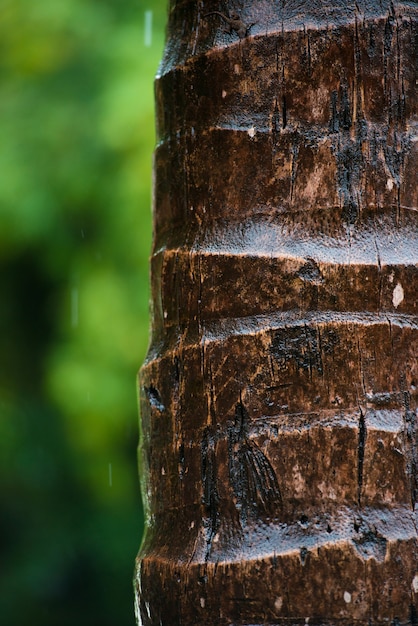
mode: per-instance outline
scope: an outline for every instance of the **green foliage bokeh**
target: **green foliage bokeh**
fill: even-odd
[[[167,0],[57,0],[5,0],[0,7],[0,297],[1,358],[0,367],[0,473],[3,490],[0,505],[0,613],[3,624],[55,626],[132,626],[134,622],[131,577],[143,527],[136,463],[136,450],[138,434],[135,378],[148,344],[148,263],[151,241],[151,167],[154,136],[153,79],[162,52]]]

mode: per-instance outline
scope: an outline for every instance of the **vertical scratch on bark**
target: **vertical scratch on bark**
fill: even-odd
[[[415,410],[411,410],[410,403],[410,393],[404,390],[404,423],[405,439],[407,455],[407,469],[410,483],[411,499],[411,507],[414,512],[418,497],[418,450],[416,418],[417,418]],[[403,386],[405,386],[405,381],[403,381]]]
[[[205,511],[205,516],[203,524],[206,531],[206,541],[207,545],[206,552],[206,560],[208,559],[212,542],[217,530],[219,522],[218,509],[219,499],[218,495],[217,480],[216,449],[216,441],[213,433],[209,426],[204,432],[201,444],[201,467],[203,491],[203,496],[202,498]]]
[[[357,341],[357,346],[359,358],[359,369],[361,377],[362,390],[364,395],[365,396],[367,392],[365,381],[365,377],[363,364],[362,351],[360,344],[360,340]]]
[[[378,300],[378,308],[380,312],[382,305],[383,283],[383,277],[382,270],[380,253],[376,237],[375,235],[373,239],[376,251],[376,258],[379,276]]]
[[[209,408],[210,422],[213,427],[216,426],[216,421],[215,398],[215,392],[212,373],[212,368],[210,363],[209,365],[209,383],[210,387],[209,394]]]
[[[360,413],[358,427],[358,502],[359,508],[361,505],[361,501],[363,481],[363,471],[367,431],[366,425],[365,416],[361,408],[360,409]]]
[[[282,97],[282,128],[285,129],[287,125],[287,108],[286,97],[284,94]]]
[[[192,50],[191,55],[193,56],[195,55],[198,38],[200,21],[201,21],[201,4],[200,0],[197,3],[196,20],[194,30],[194,37]]]
[[[291,164],[290,199],[290,204],[293,203],[295,187],[296,180],[297,174],[297,164],[299,152],[299,145],[296,139],[292,145],[291,150]]]
[[[394,343],[393,334],[392,323],[390,319],[390,318],[386,317],[388,323],[389,331],[391,346],[391,350],[392,356],[394,353]]]
[[[390,56],[393,34],[394,26],[394,14],[393,7],[391,7],[389,14],[386,19],[386,22],[384,32],[383,62],[384,72],[383,81],[384,79],[384,90],[386,95],[388,95],[388,61]]]
[[[273,112],[271,118],[271,122],[272,144],[272,154],[275,155],[276,151],[277,144],[280,131],[280,117],[277,99],[276,97]],[[274,160],[273,165],[274,167]]]

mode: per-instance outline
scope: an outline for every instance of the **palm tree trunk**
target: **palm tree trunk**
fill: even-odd
[[[417,4],[410,2],[364,1],[352,2],[172,0],[166,49],[156,83],[158,142],[155,157],[155,210],[152,264],[153,326],[151,346],[140,376],[142,427],[141,467],[148,525],[136,568],[136,612],[139,625],[358,625],[418,624],[418,552],[416,518],[418,445],[417,438],[417,199],[415,141]]]

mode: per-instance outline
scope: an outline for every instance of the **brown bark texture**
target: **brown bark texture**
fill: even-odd
[[[417,3],[377,1],[172,0],[166,48],[156,83],[158,143],[155,154],[154,244],[151,263],[153,310],[152,342],[139,381],[142,428],[140,463],[148,526],[135,571],[137,621],[143,625],[393,625],[418,625],[418,546],[417,542],[418,456],[417,425],[417,202],[416,165]]]

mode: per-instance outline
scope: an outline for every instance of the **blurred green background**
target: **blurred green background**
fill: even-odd
[[[8,626],[95,626],[134,626],[132,571],[143,528],[136,460],[137,435],[136,374],[146,352],[148,337],[148,260],[151,242],[151,167],[154,138],[153,80],[162,53],[166,15],[166,0],[4,0],[0,4],[0,318],[1,340],[0,390],[0,622]]]

